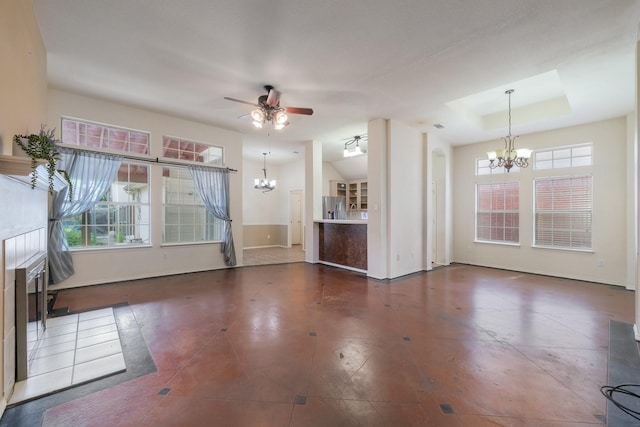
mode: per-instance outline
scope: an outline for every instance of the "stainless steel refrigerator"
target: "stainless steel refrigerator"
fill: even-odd
[[[346,206],[346,197],[342,196],[341,197],[333,196],[323,196],[322,200],[323,212],[323,219],[336,219],[345,220],[347,219]]]

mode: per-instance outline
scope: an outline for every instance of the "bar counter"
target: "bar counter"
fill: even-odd
[[[314,221],[318,224],[319,238],[319,260],[326,263],[363,271],[367,270],[367,220],[335,220],[325,219]]]

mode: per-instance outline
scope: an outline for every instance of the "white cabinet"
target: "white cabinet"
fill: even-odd
[[[347,186],[348,185],[344,182],[332,180],[330,182],[330,196],[345,197],[346,197]]]
[[[368,210],[368,196],[367,181],[361,180],[356,181],[351,181],[347,183],[347,208],[350,210]]]

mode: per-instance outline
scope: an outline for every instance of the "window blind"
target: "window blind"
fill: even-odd
[[[558,248],[581,249],[591,249],[592,243],[592,222],[593,204],[592,175],[581,176],[546,178],[538,178],[534,180],[535,190],[535,245]]]
[[[519,182],[506,182],[504,183],[497,183],[477,184],[476,225],[476,240],[481,241],[498,242],[519,243]]]

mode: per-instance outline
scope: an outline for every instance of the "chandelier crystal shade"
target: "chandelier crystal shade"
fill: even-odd
[[[276,187],[276,181],[267,179],[266,158],[267,153],[263,153],[264,158],[263,173],[263,178],[256,178],[254,181],[254,188],[260,190],[264,192],[268,192],[274,190]]]
[[[508,95],[509,100],[508,109],[508,135],[502,138],[504,141],[504,148],[494,151],[487,152],[487,156],[489,160],[489,167],[492,169],[503,167],[508,173],[514,165],[520,168],[526,168],[531,154],[531,150],[525,148],[517,149],[515,147],[515,141],[518,136],[512,136],[511,131],[511,95],[514,91],[513,89],[509,89],[504,93]]]

